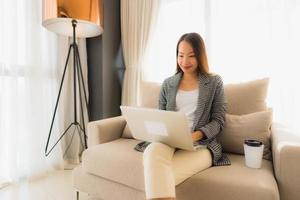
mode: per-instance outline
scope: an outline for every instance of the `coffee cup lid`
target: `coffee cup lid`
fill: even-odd
[[[251,140],[246,140],[243,142],[249,146],[258,147],[262,145],[262,142],[257,140],[253,140],[249,139]]]

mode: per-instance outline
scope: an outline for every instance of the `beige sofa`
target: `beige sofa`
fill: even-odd
[[[280,124],[272,123],[270,131],[271,152],[273,156],[273,161],[263,159],[262,166],[259,170],[246,167],[244,163],[245,159],[243,154],[232,153],[233,150],[229,149],[231,153],[227,153],[233,165],[218,167],[212,167],[196,174],[183,182],[177,184],[176,189],[177,200],[197,200],[201,199],[210,200],[288,200],[300,200],[300,139],[294,135],[286,128]],[[82,164],[73,170],[73,184],[77,191],[81,191],[104,200],[140,200],[145,199],[142,159],[142,153],[134,150],[134,146],[140,142],[130,137],[130,133],[123,116],[111,118],[88,123],[88,149],[84,151],[82,158]],[[225,94],[228,102],[227,107],[231,114],[238,114],[237,117],[268,109],[265,102],[268,80],[258,80],[242,84],[237,84],[225,85]],[[142,94],[142,106],[153,107],[157,106],[158,95],[160,86],[156,84],[144,84],[141,91],[148,91]],[[224,140],[224,146],[228,145],[228,141]],[[241,123],[245,123],[245,118],[242,118]]]

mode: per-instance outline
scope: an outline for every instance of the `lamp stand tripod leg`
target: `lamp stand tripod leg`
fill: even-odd
[[[82,71],[80,59],[78,48],[77,44],[76,46],[75,44],[74,50],[76,53],[77,68],[78,74],[78,81],[80,97],[81,115],[83,126],[82,128],[79,123],[79,126],[82,131],[83,131],[84,135],[85,148],[87,148],[87,139],[85,123],[83,110],[82,99],[82,95],[81,91],[83,90],[84,94],[84,98],[87,111],[88,115],[88,119],[89,117],[89,110],[88,106],[86,93],[84,81]]]
[[[76,191],[76,200],[79,200],[79,191]]]
[[[54,111],[51,123],[50,129],[47,140],[45,151],[45,155],[48,156],[57,143],[53,146],[49,152],[48,153],[48,148],[49,142],[53,127],[53,125],[55,118],[58,106],[58,103],[60,99],[62,88],[66,72],[66,70],[68,66],[68,62],[70,55],[71,50],[71,46],[69,46],[69,48],[67,58],[66,60],[64,69],[60,85],[59,91],[56,102]],[[68,129],[70,128],[69,126]]]
[[[84,96],[87,109],[89,118],[90,120],[90,113],[88,108],[88,104],[86,92],[85,87],[83,75],[82,70],[80,58],[79,55],[80,55],[79,53],[78,46],[77,44],[75,50],[77,53],[78,57],[78,61],[79,75],[81,79],[81,81],[83,85]]]

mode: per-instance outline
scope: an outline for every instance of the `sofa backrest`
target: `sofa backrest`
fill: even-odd
[[[229,114],[239,115],[252,113],[267,110],[267,106],[266,102],[267,92],[269,80],[267,77],[263,79],[255,80],[241,83],[229,84],[224,84],[224,88],[226,103],[226,112]],[[144,82],[141,87],[141,106],[144,107],[154,108],[158,108],[158,103],[159,95],[161,84],[158,83]]]
[[[141,85],[141,96],[140,101],[141,105],[140,105],[141,107],[158,108],[158,104],[159,96],[161,85],[160,83],[147,82],[143,82]]]
[[[245,139],[258,139],[264,143],[264,158],[271,160],[270,137],[270,129],[272,121],[272,110],[268,109],[266,102],[267,92],[269,80],[267,77],[263,79],[255,80],[241,83],[229,84],[224,84],[224,89],[226,104],[226,118],[223,131],[218,135],[218,139],[222,145],[224,153],[225,152],[240,154],[244,154],[243,149],[243,143]],[[161,85],[162,84],[146,82],[141,85],[141,107],[158,108],[158,102]],[[128,126],[126,125],[122,137],[127,138],[132,138],[132,135]]]

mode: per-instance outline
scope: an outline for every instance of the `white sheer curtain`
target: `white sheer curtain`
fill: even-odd
[[[61,149],[59,145],[46,159],[44,152],[47,137],[49,129],[51,116],[54,109],[54,100],[57,95],[57,91],[62,69],[58,64],[58,59],[57,54],[58,44],[57,37],[52,33],[48,31],[41,26],[41,0],[19,1],[1,0],[0,13],[0,176],[2,181],[12,182],[27,178],[32,178],[43,175],[47,171],[62,167],[63,162]],[[55,123],[54,132],[55,137],[60,130],[59,125]]]
[[[149,43],[148,49],[145,54],[145,59],[142,72],[143,81],[158,82],[162,82],[165,78],[174,74],[176,70],[176,48],[177,42],[181,35],[188,32],[199,32],[205,39],[205,15],[207,11],[205,7],[205,2],[200,0],[162,0],[160,3],[160,8],[158,13],[156,26],[153,29],[153,35]]]
[[[187,0],[183,1],[179,0],[169,1],[161,1],[161,8],[159,13],[157,26],[155,27],[153,39],[149,42],[150,46],[146,54],[146,59],[143,71],[143,80],[147,81],[162,82],[165,78],[174,74],[176,61],[175,55],[177,41],[182,34],[188,32],[197,32],[204,38],[208,52],[209,63],[211,71],[215,72],[221,75],[225,83],[239,82],[264,77],[270,77],[270,85],[268,99],[269,106],[273,107],[274,113],[274,120],[285,124],[292,128],[300,130],[297,125],[299,120],[300,104],[300,91],[298,87],[300,83],[297,71],[300,65],[299,53],[300,49],[300,1],[272,0],[247,0],[243,1],[237,0]]]
[[[124,55],[124,60],[126,68],[124,78],[122,93],[122,105],[139,105],[139,92],[141,77],[141,68],[143,64],[143,59],[145,50],[147,47],[149,38],[151,35],[151,30],[155,22],[159,7],[159,0],[144,1],[138,0],[121,0],[121,20],[122,44]]]

